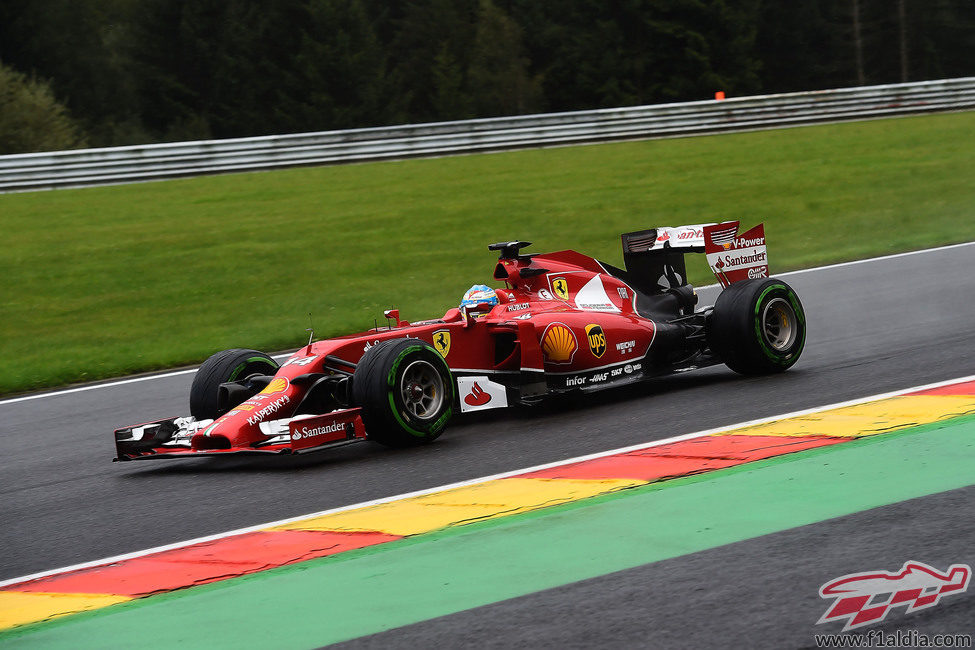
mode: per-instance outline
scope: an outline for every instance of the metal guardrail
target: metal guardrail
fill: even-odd
[[[0,156],[0,192],[83,186],[290,167],[444,155],[524,148],[691,135],[792,126],[824,122],[856,120],[931,112],[975,109],[975,77],[955,79],[679,103],[450,122],[259,137],[50,152]]]

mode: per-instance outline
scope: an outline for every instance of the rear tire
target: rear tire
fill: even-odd
[[[230,410],[235,404],[230,404],[221,410],[218,404],[218,390],[221,383],[240,381],[253,374],[275,375],[279,367],[271,357],[260,351],[248,349],[229,349],[214,354],[201,365],[196,374],[190,390],[190,413],[198,420],[215,419]]]
[[[708,341],[711,348],[729,368],[741,374],[750,375],[769,374],[786,370],[798,360],[803,350],[806,336],[806,322],[803,307],[796,292],[785,282],[772,278],[741,281],[731,285],[718,296],[708,326]]]
[[[453,381],[449,368],[441,355],[429,343],[416,339],[396,339],[380,343],[367,350],[357,365],[353,379],[352,393],[353,403],[362,408],[362,419],[369,438],[387,446],[402,447],[428,443],[440,436],[452,414],[454,397]]]

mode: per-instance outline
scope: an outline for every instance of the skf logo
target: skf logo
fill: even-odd
[[[844,631],[884,620],[890,610],[899,606],[907,606],[906,614],[934,606],[945,596],[962,593],[967,589],[971,575],[971,566],[964,564],[953,564],[943,573],[921,562],[911,561],[905,563],[899,572],[874,571],[844,575],[821,586],[819,593],[823,599],[837,599],[816,624],[846,619]]]
[[[566,279],[563,277],[559,277],[552,280],[552,288],[555,295],[564,300],[568,300],[568,288]]]
[[[606,350],[607,344],[605,335],[600,325],[596,324],[589,324],[585,329],[590,350],[594,357],[601,358],[604,354]]]
[[[558,364],[570,363],[578,345],[575,334],[563,323],[556,322],[550,324],[543,333],[541,347],[545,355],[546,360],[551,363]]]
[[[449,353],[451,345],[451,334],[449,330],[438,330],[433,333],[433,344],[436,349],[445,359]]]

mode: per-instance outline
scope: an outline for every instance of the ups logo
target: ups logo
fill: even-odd
[[[590,350],[594,357],[601,358],[605,353],[607,346],[606,337],[600,325],[596,324],[589,324],[585,329]]]

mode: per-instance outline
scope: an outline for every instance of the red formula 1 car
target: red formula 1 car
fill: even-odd
[[[534,402],[550,394],[593,391],[720,363],[744,374],[774,373],[791,367],[801,355],[805,339],[805,316],[798,296],[784,281],[768,278],[764,228],[760,225],[740,235],[737,221],[715,224],[652,229],[622,235],[625,271],[571,250],[527,256],[521,252],[528,242],[516,241],[489,245],[500,254],[492,277],[506,286],[491,293],[493,300],[447,311],[441,319],[409,323],[399,320],[399,310],[386,311],[390,326],[307,344],[280,366],[264,352],[236,349],[216,353],[199,368],[190,390],[190,415],[115,430],[117,460],[213,456],[232,454],[298,454],[367,439],[396,447],[427,442],[439,437],[453,414]],[[714,305],[698,309],[696,293],[686,281],[684,253],[703,251],[723,288]]]

